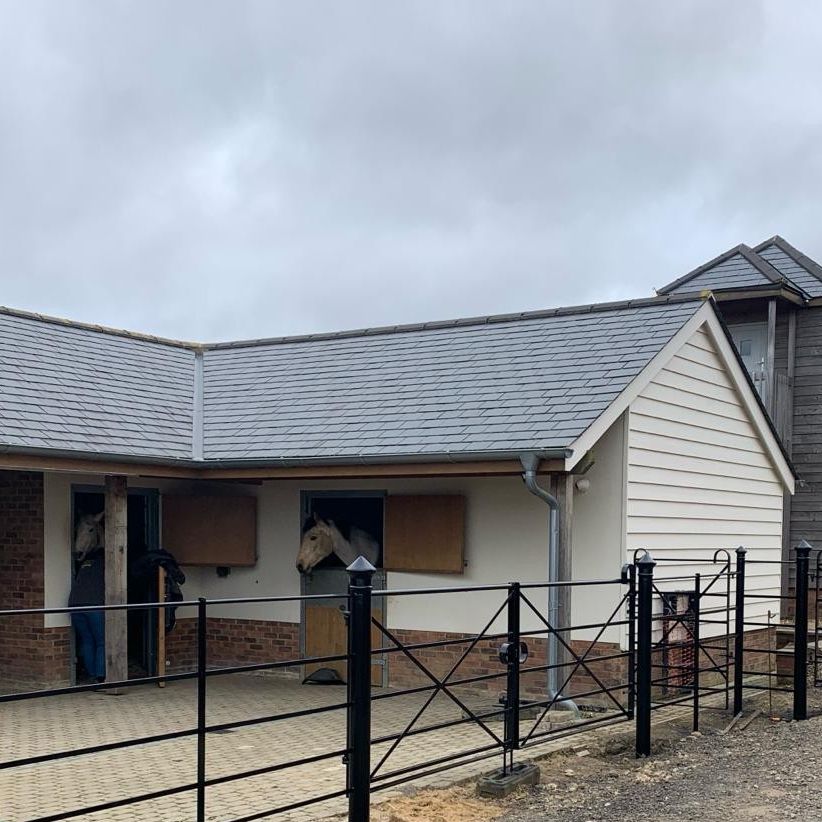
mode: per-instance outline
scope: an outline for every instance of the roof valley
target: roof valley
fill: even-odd
[[[202,349],[194,352],[193,374],[192,419],[192,458],[196,461],[202,461],[204,457],[204,354]]]

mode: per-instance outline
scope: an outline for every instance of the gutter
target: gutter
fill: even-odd
[[[537,475],[540,459],[534,452],[520,456],[523,469],[523,480],[528,490],[548,505],[549,509],[548,572],[548,583],[555,583],[559,581],[559,503],[555,496],[538,484]],[[557,634],[549,633],[547,640],[548,688],[549,700],[559,696],[559,690],[559,647]],[[559,609],[558,597],[559,591],[556,586],[550,586],[548,590],[547,617],[548,624],[555,624]],[[575,712],[579,717],[579,709],[572,700],[567,699],[557,703],[558,707],[566,708]]]
[[[96,451],[85,451],[62,448],[19,446],[0,444],[0,454],[36,456],[103,461],[107,460],[137,465],[163,465],[171,467],[198,469],[206,472],[210,469],[251,468],[297,468],[309,466],[377,465],[444,463],[456,464],[481,461],[520,460],[522,451],[450,451],[422,454],[408,453],[402,454],[356,455],[321,457],[267,457],[247,459],[193,459],[189,457],[168,457]],[[533,455],[536,460],[565,460],[572,456],[572,450],[562,447],[534,451]]]

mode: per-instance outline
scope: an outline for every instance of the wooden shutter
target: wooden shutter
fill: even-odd
[[[384,565],[385,570],[461,574],[464,570],[465,497],[461,496],[424,495],[420,496],[387,496],[385,504],[384,554]]]
[[[256,564],[256,535],[257,529],[256,498],[251,496],[190,496],[162,495],[162,547],[174,555],[180,565],[215,566],[252,566]]]

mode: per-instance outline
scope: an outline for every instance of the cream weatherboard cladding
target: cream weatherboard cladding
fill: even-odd
[[[630,558],[635,549],[648,549],[655,558],[709,559],[718,547],[733,551],[740,543],[749,550],[749,559],[780,560],[783,489],[778,473],[730,375],[711,332],[703,324],[631,403],[629,418],[626,515],[626,547]],[[779,565],[752,565],[748,570],[748,591],[774,593],[774,600],[757,600],[758,617],[779,610]],[[700,572],[707,576],[708,569],[685,561],[674,566],[662,562],[657,569],[658,578]],[[667,588],[688,587],[687,583],[670,583]]]

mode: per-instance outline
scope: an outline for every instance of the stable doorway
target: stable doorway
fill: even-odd
[[[128,567],[127,588],[127,602],[133,603],[158,601],[159,587],[158,576],[144,572],[145,563],[141,562],[147,552],[157,548],[159,529],[159,495],[154,489],[129,489],[127,504],[128,529],[127,534]],[[128,611],[128,662],[130,676],[157,675],[157,636],[158,630],[156,609]],[[74,534],[79,519],[86,514],[97,514],[105,509],[104,489],[99,486],[74,486],[72,490],[72,534]],[[81,664],[74,654],[73,669],[75,682],[81,672]]]
[[[300,528],[312,516],[318,516],[324,520],[331,520],[345,528],[353,526],[364,530],[378,542],[380,549],[372,586],[376,589],[385,588],[385,573],[382,567],[383,526],[385,493],[381,492],[302,492]],[[347,647],[347,628],[344,612],[347,606],[346,598],[341,597],[302,604],[300,640],[302,655],[311,657],[345,655]],[[319,563],[310,573],[301,576],[301,592],[306,595],[347,592],[348,575],[343,564],[336,555],[332,554]],[[380,687],[388,683],[385,656],[372,656],[372,686]],[[342,680],[347,680],[347,667],[344,660],[305,666],[305,677],[321,667],[334,669]],[[379,597],[374,600],[373,615],[385,625],[385,598]],[[380,647],[385,641],[377,628],[372,628],[372,647]]]

